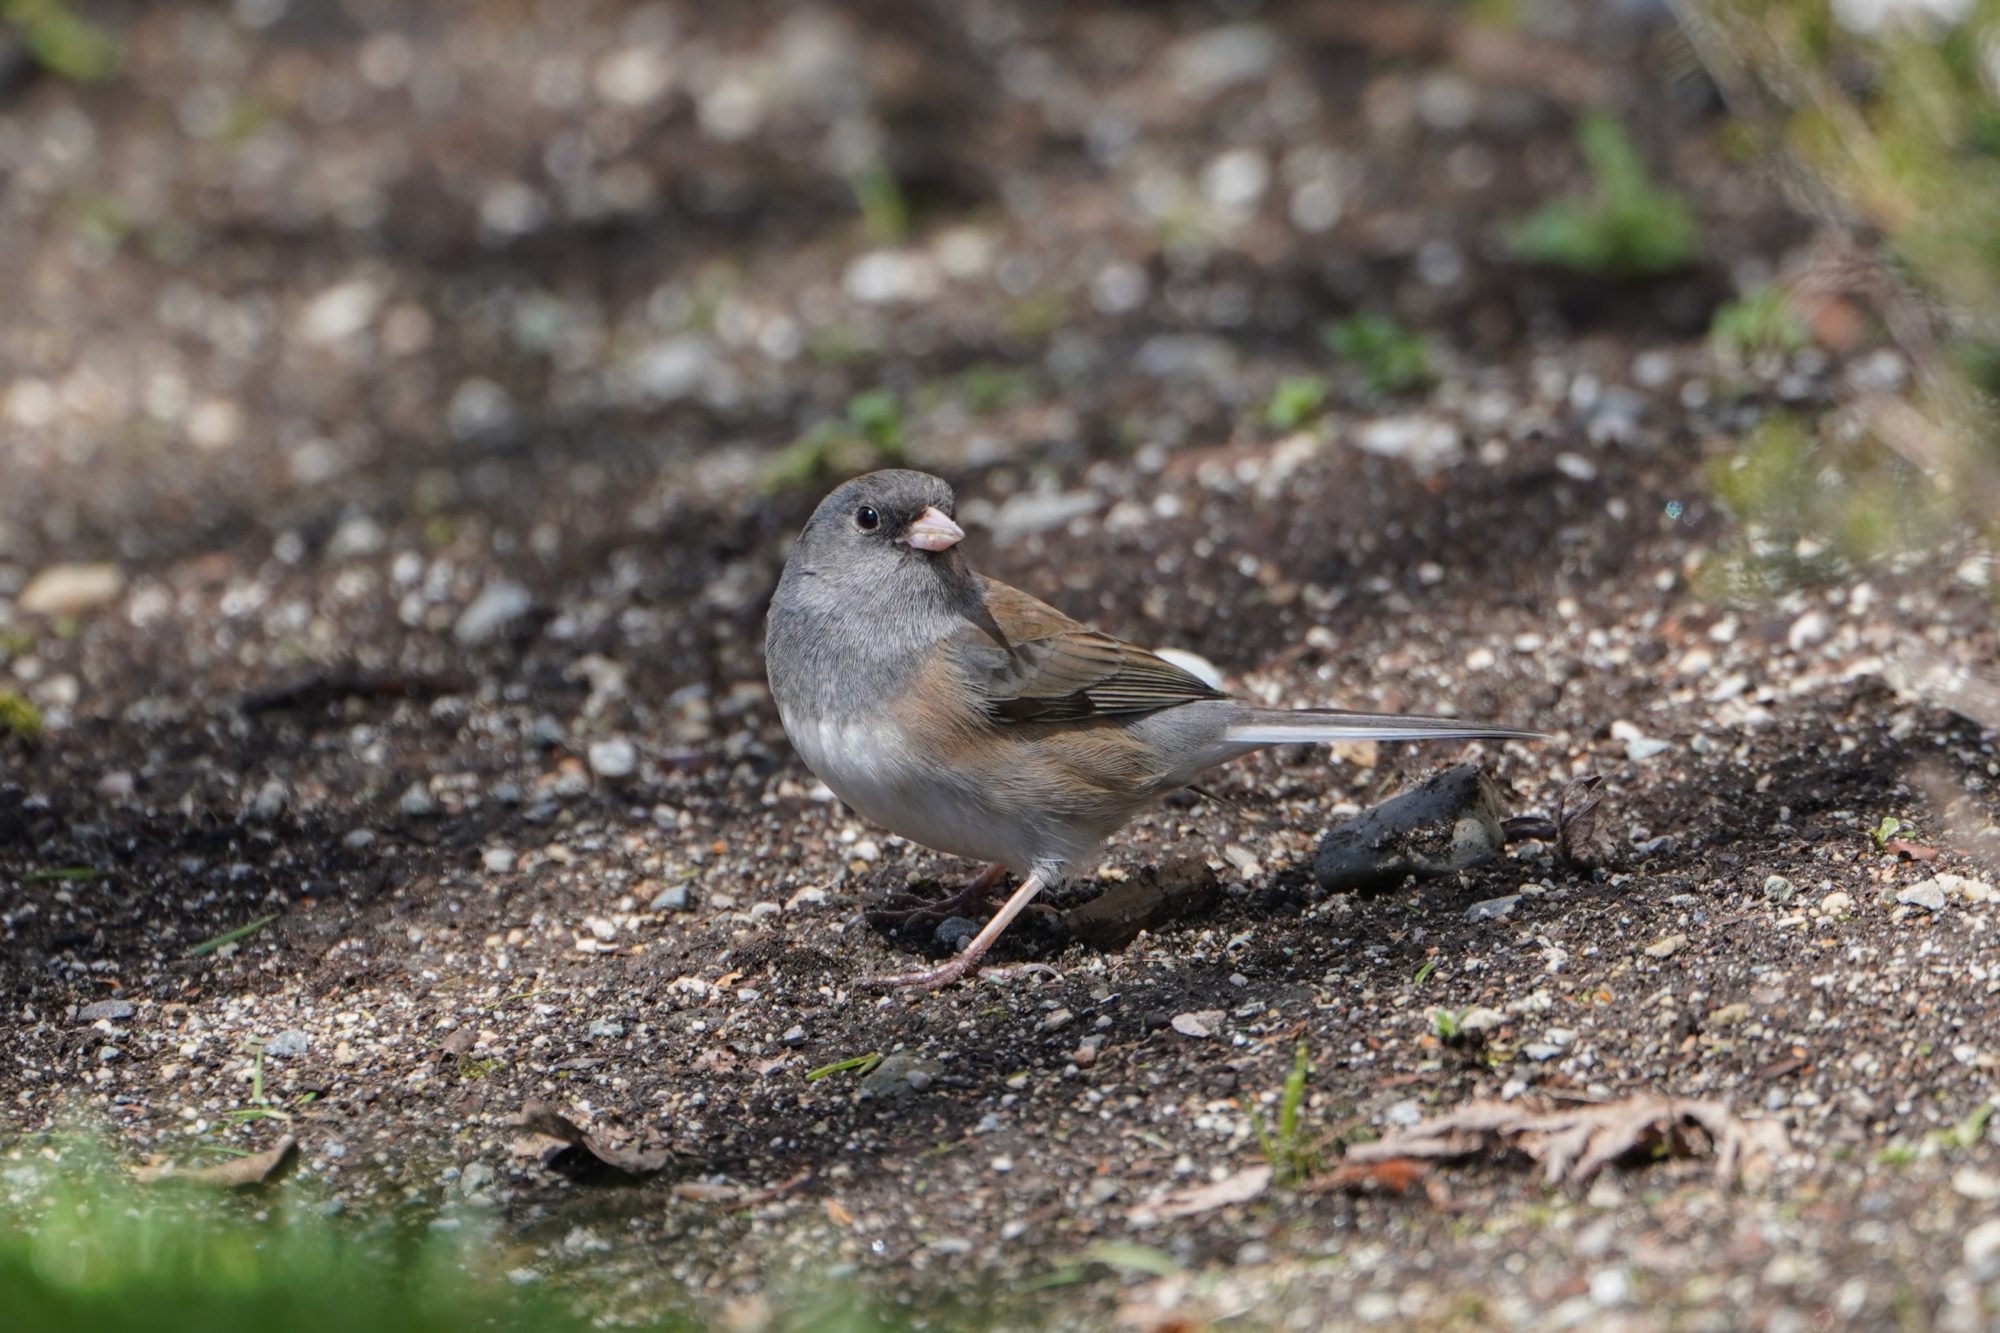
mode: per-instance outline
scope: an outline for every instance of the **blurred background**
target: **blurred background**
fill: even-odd
[[[902,880],[850,849],[875,842],[805,795],[762,688],[762,612],[791,534],[834,480],[875,465],[918,465],[955,482],[980,566],[1120,635],[1204,652],[1253,694],[1479,716],[1563,733],[1556,769],[1685,764],[1626,773],[1624,844],[1649,849],[1741,819],[1774,874],[1821,872],[1786,821],[1817,810],[1854,841],[1914,789],[1941,813],[1981,787],[1978,735],[1905,786],[1927,733],[2000,720],[1991,662],[1989,541],[2000,498],[1990,401],[2000,389],[2000,0],[1228,0],[1047,4],[1023,0],[154,0],[0,0],[0,867],[10,885],[1,968],[35,1030],[0,1089],[38,1129],[77,1087],[135,1143],[252,1146],[261,1118],[214,1118],[252,1066],[243,1051],[184,1058],[175,1032],[103,1056],[49,1018],[109,989],[196,1006],[222,1031],[301,974],[326,988],[387,986],[430,1024],[448,1010],[417,926],[356,962],[323,962],[386,918],[505,943],[507,967],[611,967],[570,948],[575,932],[650,930],[678,877],[717,911]],[[1279,758],[1256,772],[1304,804],[1210,859],[1267,898],[1295,890],[1329,797]],[[350,1085],[403,1076],[364,1052],[325,1085],[273,1065],[273,1097],[339,1086],[382,1143],[414,1131]],[[660,974],[734,948],[739,920],[717,915]],[[160,1089],[179,1078],[213,1095],[183,1117]],[[1367,758],[1370,782],[1408,776],[1419,758]],[[223,941],[206,988],[184,960]]]

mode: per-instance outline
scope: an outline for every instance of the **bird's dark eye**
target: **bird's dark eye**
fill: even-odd
[[[863,506],[856,511],[855,520],[858,527],[865,531],[873,531],[879,526],[880,520],[879,514],[873,507]]]

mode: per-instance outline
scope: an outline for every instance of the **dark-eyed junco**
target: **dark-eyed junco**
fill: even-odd
[[[952,489],[934,475],[886,469],[845,482],[819,505],[790,554],[770,609],[766,644],[769,682],[787,734],[810,769],[854,810],[879,825],[935,850],[995,864],[980,879],[989,886],[1004,867],[1025,877],[1017,890],[955,959],[939,968],[877,979],[883,986],[942,986],[964,976],[1043,886],[1093,863],[1107,839],[1152,800],[1191,783],[1208,767],[1274,743],[1536,737],[1534,732],[1444,718],[1261,707],[1229,696],[1154,653],[1096,631],[1013,587],[981,577],[965,563]]]

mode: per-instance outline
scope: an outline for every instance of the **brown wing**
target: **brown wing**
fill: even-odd
[[[993,719],[1009,722],[1050,722],[1149,712],[1198,700],[1226,697],[1205,682],[1151,652],[1089,628],[1019,590],[991,580],[982,580],[983,610],[952,644],[961,667]]]

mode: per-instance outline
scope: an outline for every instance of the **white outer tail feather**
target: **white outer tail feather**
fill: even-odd
[[[1437,717],[1363,713],[1334,710],[1268,710],[1228,727],[1226,740],[1246,744],[1325,743],[1368,741],[1401,741],[1495,739],[1544,739],[1541,733],[1497,725]]]

